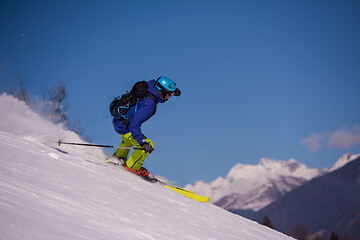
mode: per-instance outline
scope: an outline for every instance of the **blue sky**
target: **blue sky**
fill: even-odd
[[[153,173],[162,175],[180,184],[193,183],[197,180],[209,181],[226,174],[235,163],[256,164],[263,157],[285,160],[292,158],[309,166],[318,168],[329,167],[345,152],[360,153],[360,1],[133,1],[6,1],[0,0],[0,89],[6,91],[18,85],[18,74],[24,79],[25,87],[31,94],[41,96],[61,81],[66,83],[69,94],[67,101],[69,107],[68,112],[70,120],[80,120],[87,128],[86,132],[96,143],[118,145],[121,138],[114,132],[110,119],[103,119],[108,114],[108,103],[116,96],[131,88],[136,81],[153,79],[163,75],[173,79],[182,91],[181,97],[171,99],[158,107],[157,114],[142,126],[142,130],[155,144],[155,151],[145,162],[145,166]]]

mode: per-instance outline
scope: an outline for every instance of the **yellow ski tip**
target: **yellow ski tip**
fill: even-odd
[[[211,199],[208,197],[202,196],[194,193],[191,191],[186,190],[178,187],[168,186],[170,185],[163,185],[166,187],[183,195],[194,200],[204,203],[209,201]]]

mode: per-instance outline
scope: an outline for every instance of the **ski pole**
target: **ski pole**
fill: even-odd
[[[113,148],[130,149],[139,150],[143,150],[142,148],[130,147],[122,147],[106,145],[90,144],[78,143],[64,142],[60,140],[57,142],[60,147],[62,145],[60,144],[74,145],[83,146],[96,147]]]

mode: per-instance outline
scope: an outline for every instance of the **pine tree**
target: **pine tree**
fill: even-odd
[[[339,240],[352,240],[351,237],[346,234],[342,236],[339,236]]]
[[[318,235],[313,239],[316,240],[325,240],[319,235]]]
[[[330,236],[330,240],[339,240],[339,238],[335,232],[332,232]]]
[[[29,102],[29,97],[26,91],[24,86],[24,82],[22,76],[20,75],[18,75],[19,84],[20,86],[20,90],[17,92],[14,90],[12,86],[10,86],[10,94],[21,101],[23,101],[28,104]]]
[[[290,227],[290,235],[296,239],[299,240],[307,240],[308,234],[305,226],[301,224],[295,224]]]
[[[65,125],[67,125],[68,121],[67,114],[67,107],[64,102],[65,99],[67,95],[67,92],[65,83],[60,82],[58,86],[53,88],[52,90],[48,92],[48,100],[46,113],[47,111],[50,115],[52,122],[53,122],[57,124],[61,123]]]
[[[272,229],[274,229],[274,228],[268,216],[264,216],[263,221],[262,220],[261,224],[268,227]]]

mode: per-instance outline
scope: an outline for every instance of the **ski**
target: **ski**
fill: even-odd
[[[191,191],[176,186],[170,185],[156,178],[154,179],[149,179],[145,177],[140,176],[134,173],[136,176],[140,177],[146,181],[153,183],[159,183],[161,184],[165,187],[180,194],[189,198],[195,200],[199,202],[204,203],[208,202],[210,199],[210,198],[205,196],[199,195]],[[120,166],[125,169],[121,164],[112,162],[112,161],[107,160],[104,162],[109,163],[115,166]]]
[[[202,203],[205,203],[209,201],[211,199],[208,197],[199,195],[193,192],[176,186],[172,186],[165,183],[164,182],[164,186],[170,189],[187,197]]]

